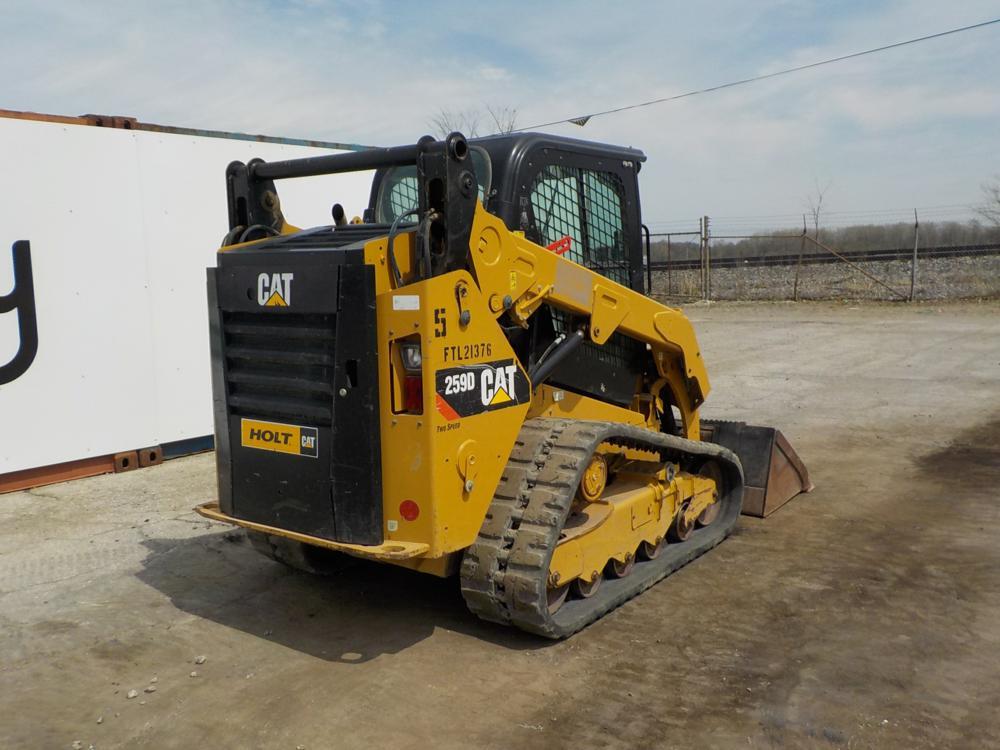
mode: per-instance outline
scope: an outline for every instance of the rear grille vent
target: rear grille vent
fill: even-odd
[[[223,312],[223,321],[228,405],[232,414],[247,417],[303,422],[311,425],[330,426],[332,421],[332,392],[334,377],[334,344],[335,316],[327,314],[298,314]]]

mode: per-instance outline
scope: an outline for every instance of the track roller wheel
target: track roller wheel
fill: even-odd
[[[699,527],[707,526],[717,519],[720,513],[721,506],[719,499],[721,493],[722,481],[722,472],[720,466],[714,461],[708,461],[703,465],[699,471],[700,475],[714,480],[716,484],[715,501],[703,510],[696,522]]]
[[[557,587],[550,587],[547,589],[548,607],[548,613],[553,614],[561,608],[568,596],[571,584],[565,584]]]
[[[689,539],[694,529],[695,523],[686,523],[684,519],[687,510],[689,506],[689,502],[684,502],[681,506],[670,527],[668,533],[670,540],[676,542],[682,542]]]
[[[575,579],[571,585],[573,594],[579,598],[589,598],[597,592],[603,580],[603,574],[597,572],[589,583],[580,578]]]
[[[639,553],[642,558],[647,561],[656,559],[660,554],[666,545],[666,539],[661,537],[654,543],[646,542],[642,542],[639,549]]]
[[[624,563],[612,558],[608,563],[607,570],[610,575],[615,578],[624,578],[630,574],[633,570],[635,565],[635,554],[629,553]]]

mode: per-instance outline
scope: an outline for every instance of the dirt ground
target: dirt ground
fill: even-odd
[[[757,748],[1000,748],[1000,303],[950,305],[732,304],[691,307],[714,388],[703,414],[781,426],[809,466],[817,488],[765,520],[743,517],[733,538],[566,642],[552,643],[478,621],[466,611],[456,583],[366,563],[331,579],[295,573],[259,556],[230,528],[200,519],[189,509],[214,495],[213,456],[201,455],[142,470],[0,496],[0,745],[4,748],[289,748]]]

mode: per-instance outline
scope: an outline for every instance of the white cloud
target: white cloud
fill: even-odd
[[[508,81],[512,77],[509,71],[502,67],[497,66],[483,65],[478,68],[478,75],[480,79],[491,82],[502,81]]]
[[[837,86],[828,95],[831,107],[867,128],[882,130],[905,128],[929,119],[982,118],[1000,115],[1000,91],[977,87],[956,91],[943,87],[916,84],[899,87],[864,85],[853,86]]]
[[[421,6],[298,0],[293,3],[229,0],[194,5],[8,0],[0,10],[0,24],[7,32],[0,60],[8,74],[0,84],[0,107],[72,114],[91,112],[132,115],[151,122],[376,144],[407,143],[427,131],[435,112],[496,105],[517,108],[522,126],[640,101],[841,54],[986,18],[994,8],[980,0],[968,0],[961,8],[928,0],[890,2],[848,12],[801,0],[701,4],[649,2],[613,13],[605,3],[534,4],[530,23],[512,23],[509,9],[492,5],[442,4],[429,13]],[[830,202],[838,210],[974,202],[981,181],[999,170],[996,128],[999,26],[721,92],[591,120],[585,129],[563,124],[552,131],[644,148],[651,158],[642,174],[646,219],[653,221],[710,214],[796,213],[815,179],[834,179]]]

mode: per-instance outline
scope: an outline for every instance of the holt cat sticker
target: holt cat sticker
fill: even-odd
[[[318,428],[254,420],[243,418],[241,422],[241,444],[246,447],[269,451],[317,458],[318,454]]]

